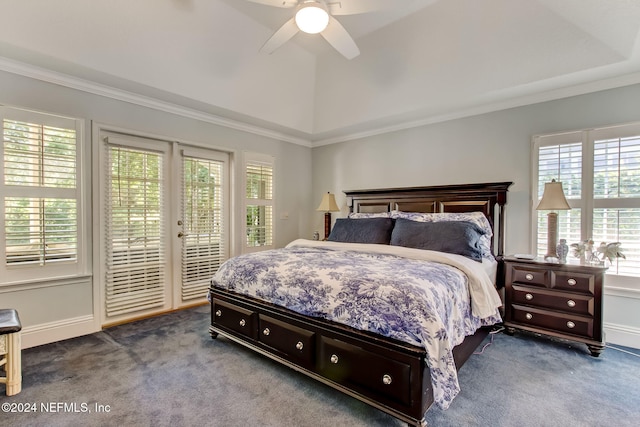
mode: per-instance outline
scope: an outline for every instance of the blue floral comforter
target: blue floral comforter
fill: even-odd
[[[502,303],[483,264],[457,255],[385,245],[353,244],[310,241],[301,239],[293,242],[285,248],[238,256],[230,259],[223,264],[211,280],[213,286],[264,300],[287,308],[304,315],[332,320],[356,328],[424,347],[427,351],[435,402],[445,410],[459,391],[459,387],[452,349],[482,326],[494,324],[501,321],[498,308]]]

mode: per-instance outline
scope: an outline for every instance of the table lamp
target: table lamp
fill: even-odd
[[[323,197],[317,211],[325,211],[325,234],[324,239],[326,240],[329,236],[331,228],[331,212],[335,212],[340,210],[336,202],[334,194],[327,192]]]
[[[550,211],[547,216],[548,220],[547,249],[547,253],[544,258],[557,258],[556,250],[558,230],[558,217],[557,210],[569,210],[570,208],[563,191],[561,182],[556,182],[554,178],[552,181],[545,184],[543,195],[536,209],[537,210],[546,210]]]

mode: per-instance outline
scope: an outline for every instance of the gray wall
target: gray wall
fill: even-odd
[[[313,149],[313,194],[318,200],[325,191],[334,192],[342,211],[333,217],[345,216],[348,211],[343,190],[501,181],[514,181],[508,195],[506,230],[506,253],[532,253],[530,216],[531,160],[531,139],[533,135],[636,121],[640,121],[640,84],[605,91],[490,113],[319,147]],[[636,314],[640,308],[640,294],[632,292],[620,297],[609,292],[605,298],[605,319],[614,330],[617,326],[635,336],[636,347],[640,347],[640,318],[630,319],[629,308],[633,306]],[[322,216],[317,214],[312,225],[315,230],[322,230]]]
[[[323,215],[315,210],[323,193],[331,190],[344,210],[333,217],[345,215],[347,211],[342,190],[497,181],[514,181],[509,195],[506,250],[510,253],[530,251],[530,143],[532,135],[640,120],[640,85],[632,86],[430,125],[312,149],[172,114],[5,72],[0,72],[0,104],[87,119],[87,143],[90,147],[91,121],[186,142],[206,144],[238,151],[248,150],[274,155],[276,159],[276,246],[282,246],[299,237],[311,237],[314,230],[323,231]],[[91,275],[71,281],[0,286],[0,305],[19,308],[27,334],[26,342],[33,345],[90,332],[99,327],[93,305],[93,279]],[[640,308],[638,292],[626,292],[622,295],[608,290],[605,300],[605,318],[610,338],[640,347],[640,319],[634,315]],[[242,198],[242,189],[234,187],[235,198]],[[289,219],[279,219],[286,211]]]
[[[309,191],[311,187],[311,152],[310,148],[169,113],[10,73],[0,71],[0,104],[86,119],[85,148],[91,149],[91,123],[98,123],[142,133],[160,136],[166,139],[221,148],[240,153],[245,150],[274,155],[276,160],[276,204],[275,208],[276,246],[282,246],[297,238],[311,228],[310,223],[311,214],[309,206],[313,204]],[[95,289],[91,274],[84,278],[43,283],[0,285],[0,307],[13,307],[18,308],[24,328],[23,340],[27,347],[90,332],[100,327],[93,303]],[[236,201],[244,197],[244,191],[236,185],[231,189]],[[243,215],[236,210],[236,224],[240,224]],[[235,241],[237,248],[240,237],[236,227]],[[288,219],[280,219],[283,212],[288,213]],[[241,174],[236,173],[235,178],[238,183]]]

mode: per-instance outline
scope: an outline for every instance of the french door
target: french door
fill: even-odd
[[[180,275],[173,280],[180,285],[175,287],[179,294],[174,293],[174,300],[184,304],[200,300],[205,296],[212,276],[228,256],[228,223],[227,218],[228,170],[228,154],[219,152],[192,148],[179,148],[179,161],[181,162],[180,209],[176,224],[178,228],[177,236],[180,240]]]
[[[210,278],[228,255],[228,154],[200,148],[192,148],[176,143],[102,131],[100,137],[100,211],[99,266],[94,271],[99,272],[102,324],[108,324],[204,302]]]

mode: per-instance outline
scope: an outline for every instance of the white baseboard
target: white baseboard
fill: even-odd
[[[79,317],[66,319],[48,323],[35,325],[23,328],[21,332],[22,349],[28,348],[63,340],[93,333],[101,330],[95,325],[98,325],[93,315]]]
[[[611,344],[640,349],[640,329],[618,324],[605,323],[604,326],[605,336],[606,342]]]

